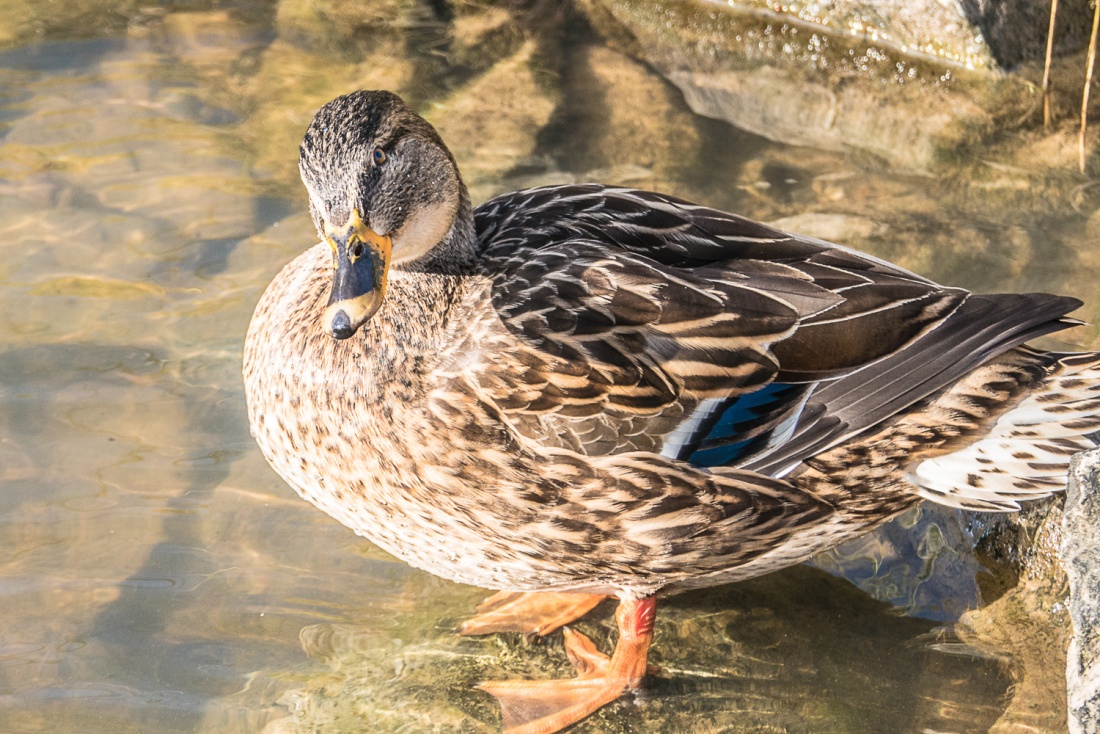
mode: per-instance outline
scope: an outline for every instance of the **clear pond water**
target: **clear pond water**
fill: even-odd
[[[559,634],[537,644],[508,635],[462,640],[450,632],[485,593],[410,570],[299,500],[268,468],[249,437],[239,370],[244,330],[261,291],[281,266],[316,239],[296,175],[297,140],[318,105],[356,87],[386,87],[405,94],[436,123],[454,150],[476,200],[525,185],[593,179],[648,187],[844,241],[949,283],[982,290],[1051,290],[1079,296],[1094,321],[1100,304],[1100,270],[1091,187],[1052,190],[1047,174],[991,164],[983,177],[899,173],[874,160],[779,145],[690,113],[679,93],[644,66],[606,47],[574,18],[481,3],[458,3],[442,14],[432,5],[240,2],[0,4],[0,197],[0,676],[0,732],[483,732],[500,727],[495,703],[471,686],[482,678],[566,674]],[[576,728],[578,732],[776,732],[986,731],[1004,710],[1013,675],[1004,655],[957,641],[951,626],[959,614],[982,603],[967,516],[946,511],[909,515],[807,567],[669,600],[659,616],[655,660],[664,670],[642,699],[609,708]],[[613,637],[610,604],[581,624],[606,650]],[[1098,345],[1096,328],[1080,328],[1054,345],[1068,348]]]

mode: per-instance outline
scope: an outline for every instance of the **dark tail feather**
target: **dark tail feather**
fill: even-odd
[[[836,445],[948,386],[990,358],[1032,339],[1082,323],[1064,316],[1082,305],[1078,299],[1039,293],[972,295],[945,321],[899,352],[865,369],[820,385],[811,399],[811,403],[824,405],[824,409],[816,420],[798,426],[791,439],[770,453],[756,457],[742,468],[772,475],[782,474],[803,460]]]

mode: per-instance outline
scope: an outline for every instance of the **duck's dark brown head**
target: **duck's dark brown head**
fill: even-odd
[[[332,247],[334,272],[329,304],[323,316],[323,329],[336,339],[345,339],[353,335],[382,306],[390,263],[418,259],[441,243],[451,230],[464,196],[455,161],[432,126],[409,108],[399,96],[386,91],[359,91],[334,99],[319,110],[307,130],[300,148],[300,172],[309,195],[311,213],[320,237]]]

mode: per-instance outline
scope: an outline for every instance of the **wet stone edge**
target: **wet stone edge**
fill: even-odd
[[[1100,448],[1078,454],[1072,460],[1063,519],[1063,540],[1061,558],[1070,583],[1070,611],[1073,633],[1067,656],[1068,727],[1071,734],[1082,734],[1100,731]]]

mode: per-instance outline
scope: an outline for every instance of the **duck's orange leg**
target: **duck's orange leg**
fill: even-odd
[[[605,599],[604,595],[558,592],[521,593],[517,592],[500,592],[483,601],[477,608],[477,615],[459,626],[456,631],[463,635],[480,635],[501,632],[518,632],[528,635],[546,635],[584,615]]]
[[[517,680],[485,682],[478,686],[497,698],[502,708],[506,734],[552,734],[585,718],[603,706],[614,701],[627,692],[638,688],[647,670],[648,649],[652,640],[655,614],[655,598],[629,599],[621,602],[616,613],[619,638],[611,658],[598,652],[590,639],[577,632],[566,629],[566,650],[578,673],[574,679],[537,681]]]

